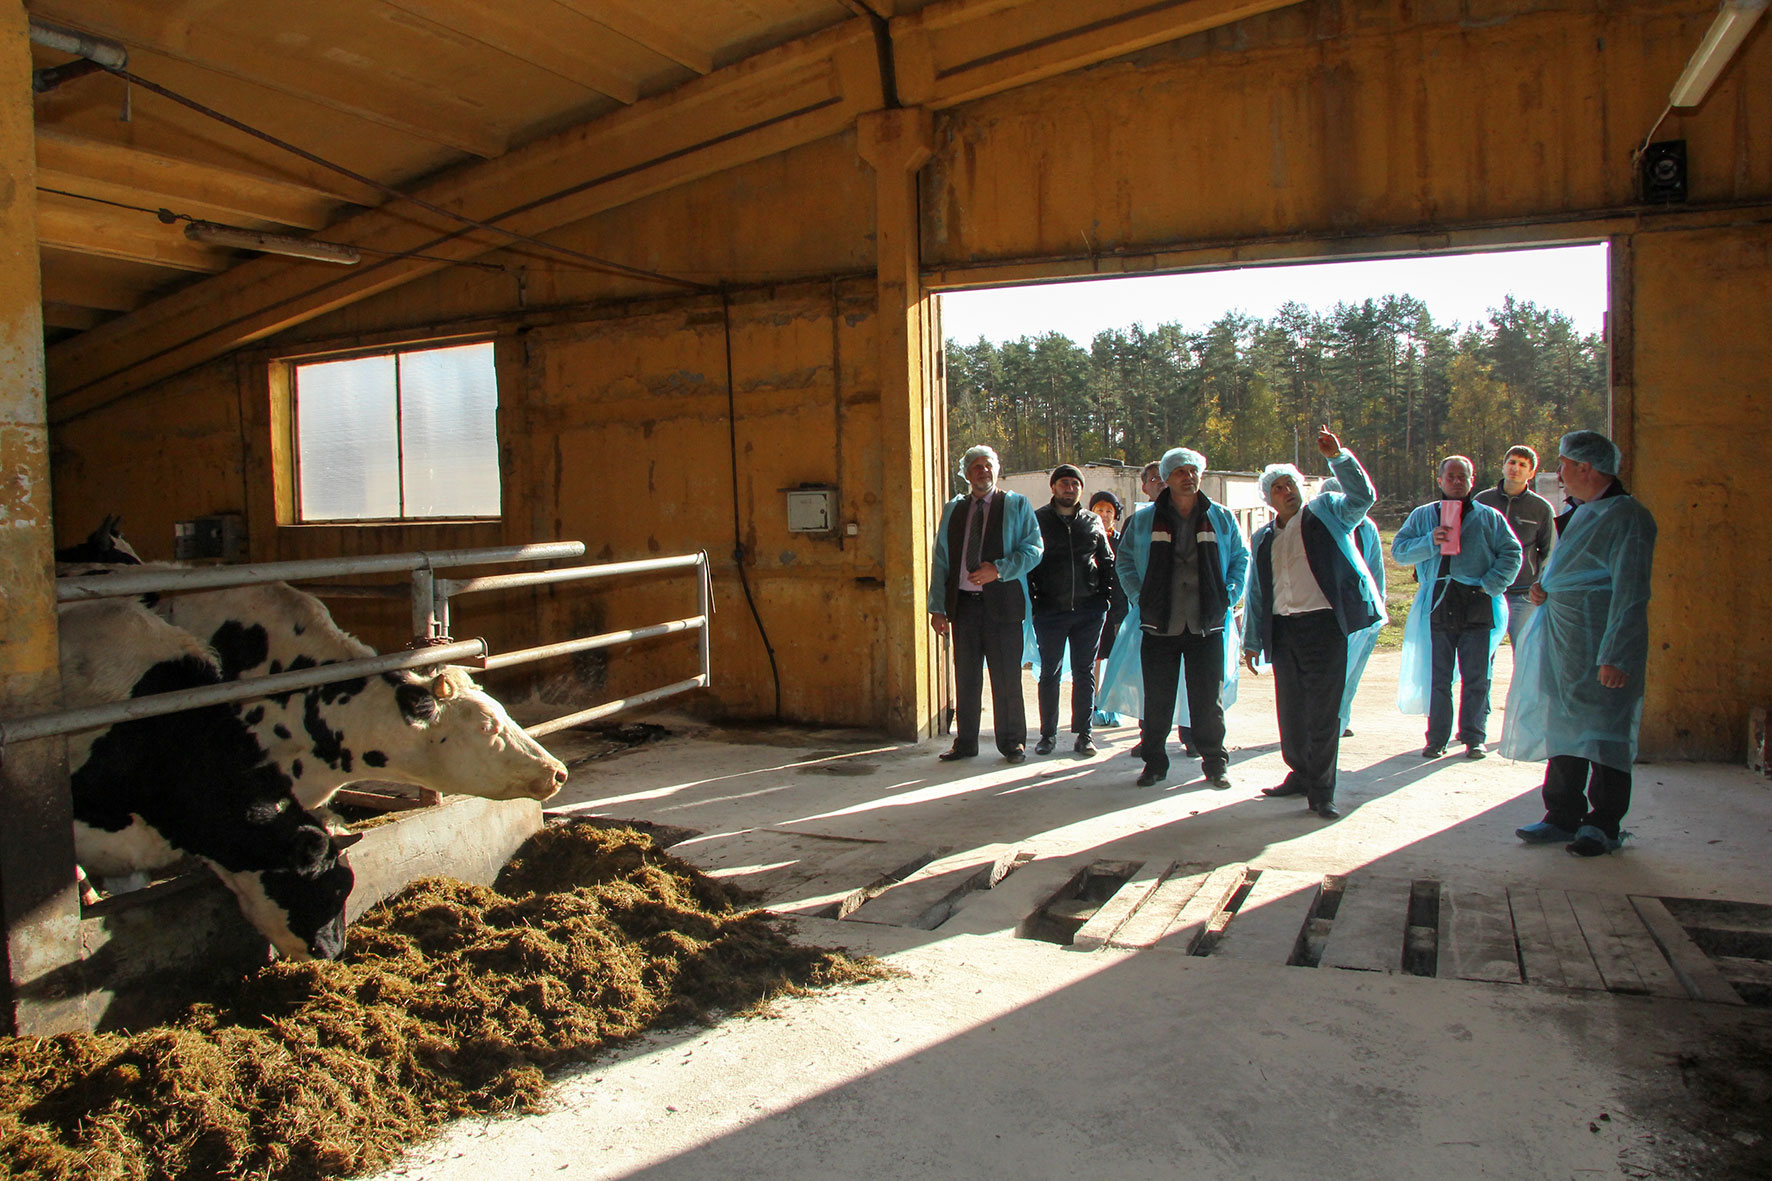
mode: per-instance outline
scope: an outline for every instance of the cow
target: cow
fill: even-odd
[[[241,714],[267,753],[292,776],[296,800],[305,808],[321,807],[344,783],[367,779],[391,781],[490,799],[549,798],[563,786],[568,771],[460,667],[435,667],[420,671],[389,672],[245,703]],[[163,617],[213,647],[227,679],[242,679],[374,656],[372,648],[339,628],[321,601],[282,582],[158,596],[153,608]]]
[[[355,878],[343,851],[360,837],[336,834],[294,798],[291,779],[260,745],[237,705],[223,703],[72,734],[68,741],[76,858],[84,874],[120,875],[165,868],[190,855],[203,859],[235,896],[245,916],[284,957],[297,960],[337,958],[344,946],[344,907]],[[65,605],[58,610],[64,705],[73,708],[220,683],[223,671],[205,644],[129,599],[111,599]]]
[[[121,515],[113,514],[106,516],[100,526],[81,544],[59,549],[54,553],[57,564],[139,565],[143,560],[123,537],[120,530]]]

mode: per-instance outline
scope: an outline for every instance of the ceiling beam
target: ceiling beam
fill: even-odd
[[[130,204],[172,208],[174,212],[234,223],[247,222],[315,229],[327,225],[336,209],[352,200],[341,193],[322,191],[292,182],[181,159],[112,142],[88,139],[41,127],[35,135],[39,187],[58,189]]]
[[[153,214],[124,210],[41,192],[37,196],[38,246],[192,272],[217,273],[228,268],[230,255],[188,241],[177,226],[164,224]]]
[[[502,159],[458,170],[418,191],[425,200],[529,235],[540,235],[645,196],[842,132],[882,103],[877,57],[870,27],[858,20],[729,66],[668,93],[518,149]],[[57,423],[249,343],[433,272],[443,264],[435,261],[372,259],[346,271],[266,256],[244,261],[224,274],[170,295],[49,350],[50,420]],[[382,208],[358,213],[329,228],[327,239],[373,247],[379,251],[421,250],[434,258],[469,259],[510,244],[502,235],[462,230],[462,226],[395,200]]]
[[[273,22],[260,22],[256,10],[206,4],[195,19],[181,19],[176,9],[170,14],[151,0],[35,0],[31,15],[43,20],[119,41],[132,51],[143,50],[353,115],[410,135],[485,158],[500,156],[509,144],[507,136],[484,124],[484,111],[448,86],[422,86],[377,61],[322,44],[290,44],[280,40]]]
[[[64,304],[46,299],[42,307],[43,322],[46,327],[65,329],[83,332],[95,327],[109,317],[104,312],[81,306]]]
[[[579,27],[562,27],[563,22],[547,19],[530,5],[487,4],[482,0],[383,0],[381,2],[545,70],[585,88],[599,92],[630,106],[640,95],[639,80],[631,75],[632,65],[618,61],[601,42],[602,30],[569,12],[558,13]]]
[[[43,295],[45,299],[67,305],[114,312],[130,311],[144,305],[157,285],[154,276],[158,273],[162,282],[165,276],[146,267],[49,248],[40,251]]]
[[[1022,0],[942,0],[911,15],[891,20],[898,94],[903,104],[944,108],[1295,4],[1297,0]]]
[[[710,48],[683,35],[676,24],[667,24],[651,19],[645,7],[623,3],[619,0],[553,0],[557,6],[577,14],[703,76],[714,70],[714,55]]]

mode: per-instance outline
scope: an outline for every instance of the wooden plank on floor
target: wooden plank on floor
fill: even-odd
[[[1600,893],[1598,897],[1599,904],[1648,993],[1653,996],[1686,998],[1687,992],[1672,967],[1628,898],[1622,894]]]
[[[1691,999],[1717,1003],[1742,1005],[1744,1000],[1657,897],[1631,895],[1630,902]]]
[[[1564,986],[1572,989],[1605,990],[1607,985],[1584,936],[1568,895],[1555,889],[1534,891],[1541,906],[1552,946],[1560,964]]]
[[[1321,889],[1322,874],[1263,869],[1212,952],[1213,957],[1284,965],[1290,961]]]
[[[1519,887],[1508,887],[1507,894],[1513,923],[1518,944],[1524,983],[1553,987],[1567,987],[1561,961],[1554,943],[1537,890]]]
[[[1186,954],[1192,953],[1212,921],[1247,880],[1249,870],[1246,864],[1236,863],[1218,868],[1209,875],[1197,891],[1178,912],[1171,927],[1156,943],[1159,948],[1178,950]]]
[[[1329,931],[1319,966],[1390,973],[1401,972],[1412,882],[1407,878],[1359,874],[1350,876]]]
[[[1726,979],[1736,984],[1759,988],[1772,988],[1772,963],[1762,960],[1730,956],[1716,956],[1714,961]]]
[[[1522,980],[1510,909],[1504,892],[1443,883],[1440,895],[1437,977],[1517,984]]]
[[[1078,929],[1071,946],[1080,951],[1092,951],[1104,945],[1155,890],[1174,863],[1159,859],[1147,862],[1138,870]]]
[[[1631,949],[1616,925],[1616,908],[1607,905],[1606,896],[1594,891],[1567,891],[1569,900],[1591,952],[1609,991],[1630,994],[1650,994],[1650,983],[1643,978]],[[1613,896],[1627,908],[1622,896]]]
[[[775,913],[816,915],[843,919],[875,894],[906,878],[941,854],[941,849],[904,842],[892,842],[861,848],[826,863],[823,873],[802,882],[792,884],[772,893],[765,908]]]
[[[1184,862],[1172,867],[1168,875],[1107,941],[1107,946],[1128,949],[1146,948],[1155,945],[1170,928],[1183,909],[1198,893],[1210,875],[1206,867]]]

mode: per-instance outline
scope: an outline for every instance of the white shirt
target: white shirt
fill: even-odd
[[[1271,556],[1273,575],[1273,610],[1276,615],[1293,615],[1331,609],[1309,565],[1302,537],[1303,508],[1283,527],[1276,517]]]

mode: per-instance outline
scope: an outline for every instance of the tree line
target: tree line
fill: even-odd
[[[1562,433],[1576,428],[1607,430],[1607,351],[1601,334],[1581,335],[1567,314],[1508,297],[1478,326],[1438,326],[1419,299],[1396,296],[1339,305],[1323,315],[1289,302],[1268,321],[1230,311],[1201,332],[1172,323],[1102,331],[1086,348],[1056,332],[1001,344],[945,342],[949,435],[956,450],[980,442],[996,447],[1008,472],[1107,458],[1143,465],[1174,445],[1199,448],[1215,470],[1258,470],[1270,462],[1294,461],[1308,474],[1327,473],[1314,444],[1316,425],[1327,422],[1367,466],[1388,516],[1434,496],[1438,459],[1461,452],[1476,461],[1479,483],[1496,481],[1507,446],[1524,442],[1550,458]]]

